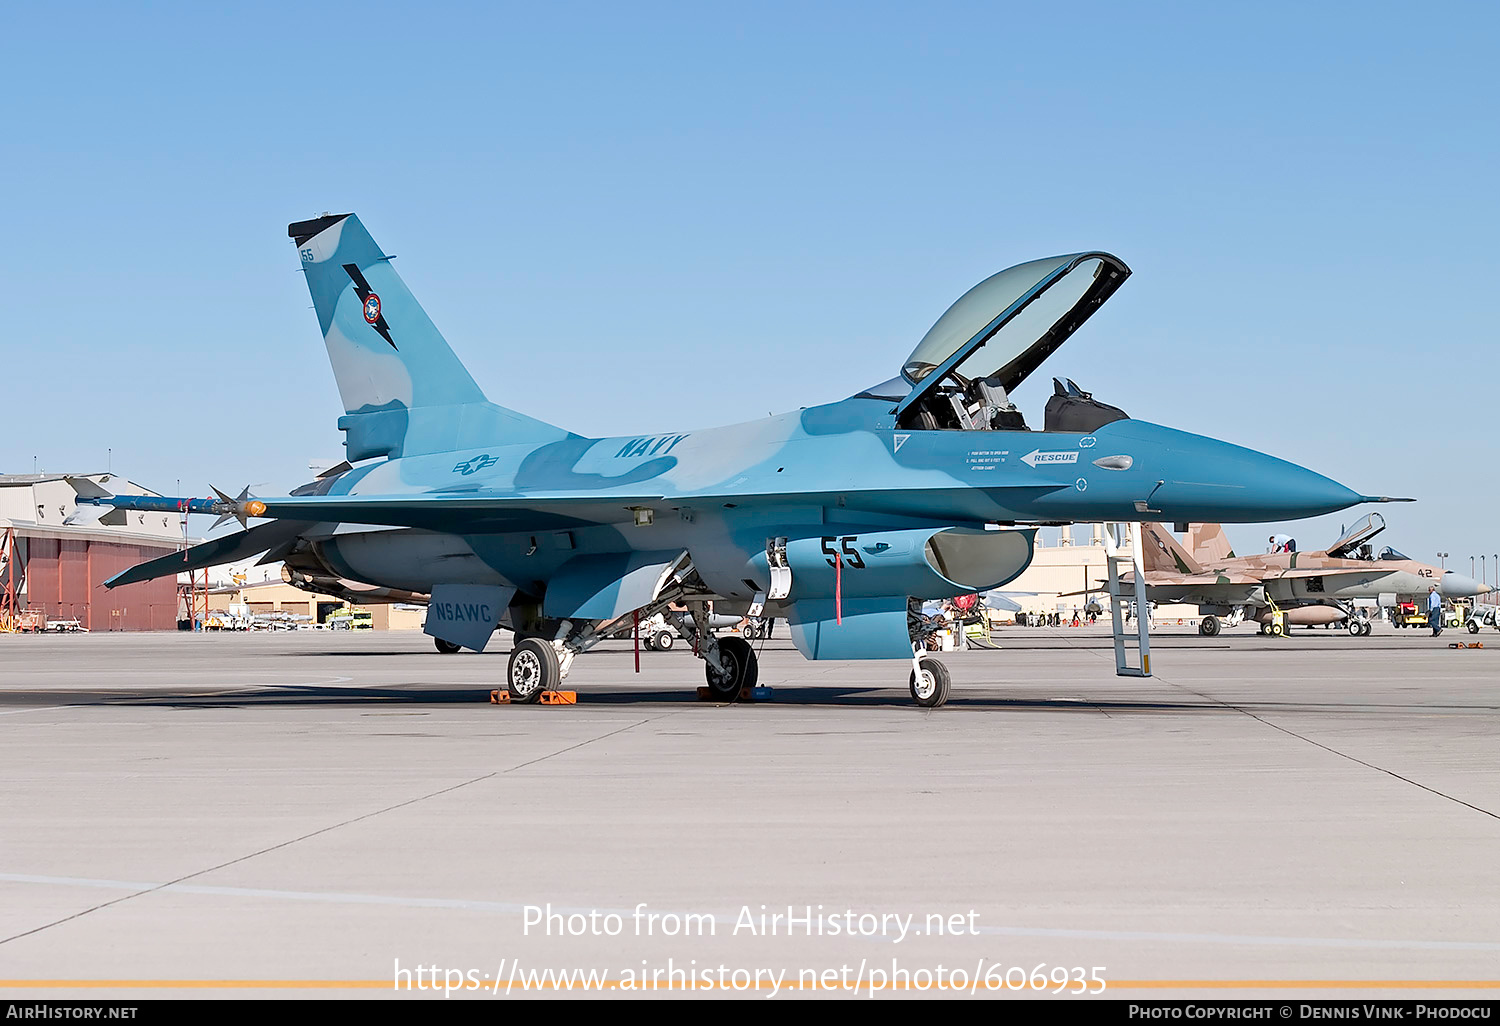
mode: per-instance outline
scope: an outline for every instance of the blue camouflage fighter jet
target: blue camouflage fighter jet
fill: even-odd
[[[191,510],[236,516],[247,530],[136,566],[108,582],[110,587],[266,554],[295,585],[352,599],[427,601],[426,629],[441,651],[483,650],[498,625],[516,636],[504,686],[515,701],[534,701],[565,678],[573,659],[631,617],[665,613],[695,644],[712,694],[731,701],[757,680],[756,653],[743,638],[711,633],[711,614],[784,617],[798,649],[809,659],[905,659],[914,701],[936,707],[948,698],[950,674],[912,641],[921,601],[998,588],[1027,569],[1039,525],[1079,521],[1282,521],[1376,500],[1296,465],[1235,445],[1129,418],[1069,382],[1056,382],[1041,431],[1028,427],[1009,395],[1123,284],[1131,270],[1107,252],[1078,253],[1027,262],[1000,272],[970,289],[939,318],[894,377],[841,401],[729,427],[605,438],[584,437],[488,401],[356,215],[328,215],[290,225],[342,399],[346,462],[284,497],[192,499]],[[118,497],[103,501],[134,508],[147,499]]]

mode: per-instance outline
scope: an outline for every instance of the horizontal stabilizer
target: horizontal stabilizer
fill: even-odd
[[[105,581],[106,589],[185,572],[239,561],[290,541],[310,524],[305,521],[281,520],[256,526],[240,533],[209,541],[179,552],[174,552],[137,565]]]

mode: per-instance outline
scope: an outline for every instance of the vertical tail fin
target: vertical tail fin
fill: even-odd
[[[289,225],[288,234],[295,241],[346,413],[340,420],[350,461],[384,455],[394,457],[489,445],[545,442],[567,437],[567,431],[490,403],[356,216],[333,214]]]
[[[1235,556],[1232,546],[1220,523],[1191,525],[1183,541],[1195,560],[1207,566],[1217,565]]]
[[[1203,568],[1176,540],[1163,524],[1156,523],[1143,523],[1142,568],[1147,572],[1164,572],[1182,574],[1197,574],[1203,572]]]

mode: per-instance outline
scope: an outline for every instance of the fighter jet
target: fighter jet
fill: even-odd
[[[515,632],[504,685],[515,701],[536,701],[621,617],[668,614],[695,644],[712,695],[731,701],[757,680],[756,652],[740,637],[717,638],[708,628],[709,612],[785,618],[796,646],[809,659],[906,659],[912,698],[928,708],[947,700],[950,674],[912,643],[921,600],[997,588],[1019,575],[1031,561],[1036,525],[1069,521],[1187,520],[1274,521],[1307,517],[1374,500],[1302,467],[1235,445],[1133,419],[1074,387],[1050,401],[1041,431],[1030,429],[1008,396],[1123,284],[1132,271],[1104,251],[1076,253],[1022,263],[983,280],[945,311],[892,378],[839,401],[727,427],[588,438],[489,401],[356,216],[343,213],[290,224],[344,408],[346,462],[286,496],[206,500],[204,510],[270,521],[124,572],[110,586],[266,553],[293,583],[318,591],[365,587],[361,594],[428,601],[426,629],[440,648],[482,650],[498,625]],[[535,400],[566,397],[561,366],[554,386],[529,387]]]
[[[1388,547],[1376,554],[1370,541],[1386,527],[1383,518],[1373,512],[1343,533],[1326,551],[1282,552],[1236,557],[1220,524],[1193,524],[1182,544],[1160,523],[1145,524],[1143,546],[1146,589],[1150,601],[1197,604],[1203,614],[1199,632],[1207,637],[1219,634],[1225,616],[1232,627],[1243,618],[1261,623],[1263,634],[1273,625],[1272,606],[1280,607],[1285,625],[1320,625],[1344,622],[1353,636],[1368,635],[1372,626],[1353,606],[1353,599],[1372,599],[1387,609],[1404,597],[1423,596],[1435,584],[1444,598],[1467,598],[1488,593],[1491,588],[1463,575],[1415,561]]]

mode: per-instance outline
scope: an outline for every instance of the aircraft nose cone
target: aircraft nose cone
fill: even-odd
[[[1146,460],[1137,460],[1136,467],[1160,481],[1147,504],[1148,510],[1159,510],[1163,520],[1238,522],[1273,521],[1304,518],[1340,510],[1365,500],[1360,494],[1324,476],[1297,465],[1248,448],[1139,421],[1119,421],[1097,432],[1102,447],[1111,428],[1139,443]]]
[[[1491,588],[1469,577],[1450,571],[1443,574],[1439,582],[1439,591],[1445,598],[1467,598],[1489,593]]]

